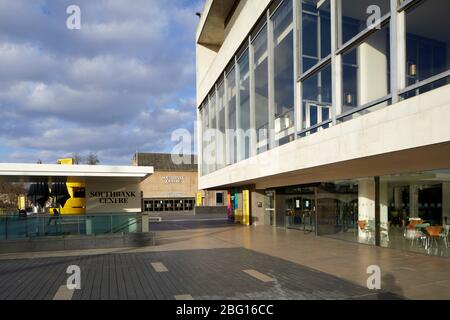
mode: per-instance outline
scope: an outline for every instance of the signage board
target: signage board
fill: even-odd
[[[138,213],[142,212],[141,203],[141,193],[138,184],[98,183],[86,183],[86,208],[87,213]]]

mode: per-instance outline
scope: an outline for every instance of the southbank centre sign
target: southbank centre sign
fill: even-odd
[[[118,191],[120,192],[112,191],[94,191],[90,193],[89,197],[93,199],[97,198],[100,204],[127,204],[129,203],[129,199],[136,198],[136,192],[132,191]]]
[[[86,185],[86,200],[87,212],[92,213],[138,213],[142,212],[141,203],[141,193],[137,184],[103,183],[90,183]]]

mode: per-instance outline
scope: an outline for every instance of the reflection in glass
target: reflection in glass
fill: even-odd
[[[236,79],[235,68],[233,67],[227,74],[228,88],[227,92],[228,104],[228,126],[227,130],[228,142],[228,147],[227,147],[230,164],[233,164],[237,162],[237,137],[236,133],[237,127],[237,118],[236,112],[237,108],[236,103],[237,103],[236,94]]]
[[[279,145],[284,144],[293,140],[295,131],[294,124],[294,59],[293,36],[293,7],[292,0],[286,0],[280,6],[271,18],[274,32],[273,36],[274,42],[274,78],[275,112],[275,139]]]
[[[315,188],[306,186],[295,186],[291,187],[281,188],[277,189],[277,214],[285,214],[286,227],[292,229],[297,229],[310,232],[315,231],[316,212],[315,199]]]
[[[209,143],[208,142],[206,138],[206,132],[208,131],[209,127],[209,111],[208,99],[203,105],[201,110],[202,126],[202,175],[206,175],[209,173],[208,170],[207,151]]]
[[[209,103],[210,123],[209,128],[211,129],[210,132],[210,138],[209,145],[210,143],[209,151],[210,149],[209,155],[210,153],[211,158],[209,162],[209,170],[208,168],[209,173],[216,171],[216,137],[217,121],[216,123],[217,118],[216,97],[215,91],[214,91],[210,94]]]
[[[317,207],[318,223],[317,230],[319,235],[350,241],[368,244],[375,244],[375,182],[373,178],[356,180],[340,181],[332,183],[324,183],[319,186],[317,190]]]
[[[247,49],[245,51],[237,62],[239,70],[239,103],[240,121],[239,125],[240,133],[239,137],[240,141],[240,154],[239,161],[247,159],[250,157],[250,93],[249,88],[250,84],[249,69],[249,54]]]
[[[354,37],[359,33],[364,30],[368,27],[368,22],[372,22],[369,18],[373,15],[373,11],[369,11],[369,13],[367,13],[371,6],[376,6],[380,8],[382,16],[390,12],[390,1],[386,0],[342,0],[342,22],[341,31],[342,29],[341,43],[343,44],[350,40]]]
[[[259,33],[252,43],[254,51],[255,71],[254,69],[255,79],[255,127],[257,135],[257,154],[267,151],[269,148],[269,139],[268,135],[269,125],[269,106],[268,69],[267,29],[266,25]]]
[[[330,119],[331,115],[332,99],[331,72],[331,65],[327,65],[326,67],[308,78],[302,83],[303,99],[303,128],[309,128]],[[327,124],[318,129],[311,130],[310,133],[315,133],[319,130],[326,129],[329,125]]]
[[[450,21],[447,16],[450,9],[450,1],[425,1],[420,4],[407,11],[405,16],[407,37],[406,46],[406,82],[407,86],[411,85],[446,71],[450,69],[450,35],[448,31],[450,28]],[[405,97],[411,97],[428,91],[450,83],[448,77],[439,81],[410,93]]]
[[[321,60],[327,57],[331,52],[331,44],[330,1],[303,0],[302,9],[302,50],[303,72],[307,71],[315,65]]]
[[[217,146],[217,168],[220,169],[224,167],[226,163],[226,141],[225,136],[226,132],[225,121],[225,102],[225,88],[223,80],[218,87],[218,105],[217,103],[218,111],[218,119]]]
[[[446,177],[450,176],[450,170],[438,170],[429,172],[385,176],[381,178],[380,187],[381,217],[381,224],[388,226],[382,237],[382,246],[433,255],[450,257],[449,243],[450,193],[450,182]]]
[[[356,47],[343,54],[342,62],[343,82],[343,113],[352,109],[386,96],[390,93],[390,72],[389,35],[389,28],[385,27],[373,34]],[[388,103],[377,106],[381,108]]]

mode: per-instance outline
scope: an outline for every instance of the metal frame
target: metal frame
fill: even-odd
[[[339,121],[347,117],[365,110],[392,99],[392,95],[390,94],[388,95],[370,102],[361,106],[354,108],[353,109],[341,114],[336,117],[336,120]]]
[[[447,71],[431,77],[409,86],[399,91],[399,95],[401,96],[412,91],[419,89],[427,85],[433,84],[434,83],[445,78],[450,77],[450,70],[447,70]]]

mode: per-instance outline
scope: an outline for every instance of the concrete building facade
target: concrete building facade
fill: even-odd
[[[183,159],[183,161],[176,159],[177,155],[153,153],[136,153],[133,159],[133,166],[145,167],[151,165],[154,169],[154,173],[140,183],[140,190],[142,191],[143,211],[156,214],[173,213],[192,213],[196,206],[201,206],[212,207],[224,205],[224,191],[201,191],[198,187],[198,168],[196,156],[188,156],[188,159]],[[201,195],[201,203],[197,201],[199,192]]]
[[[450,209],[450,85],[450,23],[446,16],[450,6],[446,1],[417,0],[207,0],[197,31],[197,110],[199,145],[199,188],[207,190],[228,189],[228,205],[231,213],[242,208],[244,191],[249,191],[252,223],[307,230],[321,236],[436,255],[449,255],[448,240]]]

